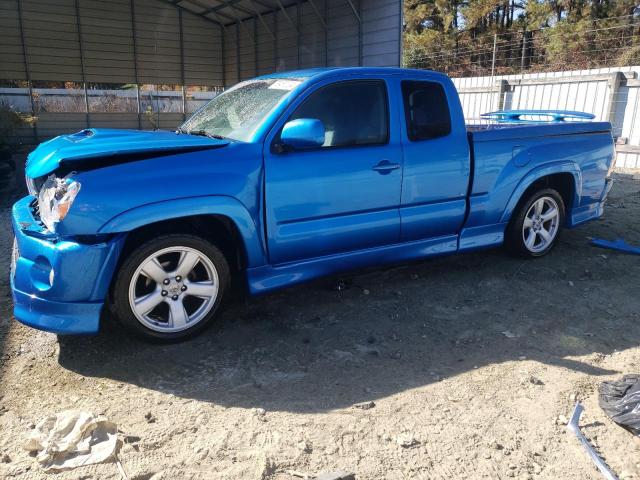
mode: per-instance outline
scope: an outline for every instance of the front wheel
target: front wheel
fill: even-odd
[[[140,246],[129,255],[120,268],[114,285],[111,306],[116,316],[125,326],[147,339],[168,342],[182,340],[201,332],[212,321],[228,287],[230,279],[228,263],[220,250],[209,242],[199,237],[191,235],[173,234],[161,236]]]
[[[559,193],[553,189],[543,189],[534,193],[525,200],[519,207],[507,228],[505,242],[508,249],[514,253],[526,257],[539,257],[548,253],[556,244],[565,221],[565,208],[563,200]]]

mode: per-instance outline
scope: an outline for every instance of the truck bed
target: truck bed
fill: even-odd
[[[493,121],[482,120],[481,123],[467,123],[467,131],[472,133],[475,142],[527,138],[536,138],[548,136],[569,135],[597,133],[609,133],[611,129],[611,124],[607,122],[584,122],[580,121],[554,122],[516,123],[505,123]]]
[[[603,197],[607,190],[606,179],[608,169],[612,163],[613,141],[610,123],[586,121],[524,122],[499,122],[484,120],[466,125],[471,151],[473,177],[469,192],[469,212],[461,242],[461,247],[474,242],[465,240],[465,236],[485,235],[495,233],[495,244],[502,242],[501,235],[514,208],[532,178],[552,174],[566,178],[570,193],[566,200],[567,225],[572,226],[601,216]]]

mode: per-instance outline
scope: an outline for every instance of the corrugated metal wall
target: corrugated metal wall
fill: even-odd
[[[162,0],[0,0],[0,81],[26,81],[35,88],[42,82],[75,82],[79,84],[116,84],[220,87],[232,85],[241,80],[270,72],[321,66],[399,66],[401,54],[401,0],[304,0],[281,2],[290,5],[246,20],[239,20],[223,26]],[[131,128],[153,128],[143,111],[101,112],[91,108],[87,100],[86,113],[37,110],[38,121],[33,131],[22,129],[21,140],[27,144],[55,135],[91,126],[109,126]],[[160,128],[175,128],[189,111],[181,112],[159,112],[155,120]]]
[[[221,29],[212,23],[157,0],[45,0],[0,0],[0,80],[62,81],[116,83],[214,85],[222,85],[222,55]],[[22,36],[21,31],[20,12],[22,19]]]
[[[301,2],[262,16],[262,22],[257,17],[226,28],[224,35],[225,51],[225,81],[227,85],[268,72],[320,66],[399,66],[401,50],[401,2],[380,0],[353,0],[353,9],[347,0],[315,0],[311,2]]]
[[[211,22],[159,0],[0,0],[0,80],[64,81],[114,83],[211,85],[231,85],[240,80],[267,72],[318,66],[399,66],[401,51],[401,1],[369,0],[327,0],[301,1],[284,9],[226,26],[225,30]]]

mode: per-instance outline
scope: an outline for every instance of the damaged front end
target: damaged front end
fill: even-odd
[[[11,276],[11,285],[16,319],[30,326],[57,333],[94,333],[98,331],[100,315],[125,237],[126,233],[102,234],[91,220],[101,211],[107,216],[105,205],[117,203],[118,194],[117,187],[111,187],[109,194],[104,192],[105,185],[117,185],[118,178],[109,178],[107,167],[182,153],[223,147],[227,143],[217,139],[180,135],[170,132],[150,132],[89,129],[74,134],[58,137],[42,144],[29,155],[25,169],[27,186],[30,195],[14,203],[12,221],[15,237]],[[98,171],[102,183],[96,183],[96,175],[92,174],[93,183],[86,187],[83,176]]]
[[[50,231],[38,216],[37,203],[33,197],[25,197],[13,206],[12,221],[15,238],[10,279],[14,304],[14,315],[17,320],[32,327],[57,333],[94,333],[98,331],[100,315],[111,277],[115,269],[124,241],[125,235],[116,235],[99,239],[92,237],[90,243],[81,238],[63,238]]]

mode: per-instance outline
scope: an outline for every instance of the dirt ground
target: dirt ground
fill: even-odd
[[[531,262],[514,259],[498,249],[346,275],[341,290],[335,277],[263,297],[236,301],[227,307],[218,325],[190,342],[168,346],[147,345],[125,335],[117,327],[106,323],[100,335],[61,338],[25,327],[12,320],[8,274],[11,237],[7,199],[1,212],[0,323],[0,477],[75,479],[119,479],[115,463],[84,467],[65,473],[47,476],[21,446],[29,430],[42,416],[71,408],[101,413],[117,423],[124,442],[118,456],[130,479],[227,479],[292,480],[291,470],[311,475],[340,468],[355,473],[357,479],[601,479],[579,442],[564,426],[576,398],[584,402],[583,430],[621,479],[640,479],[640,440],[610,421],[596,403],[599,382],[640,371],[640,258],[590,246],[589,237],[622,238],[640,245],[640,180],[619,172],[603,219],[566,232],[552,255]],[[372,409],[355,408],[354,404],[373,401]]]

